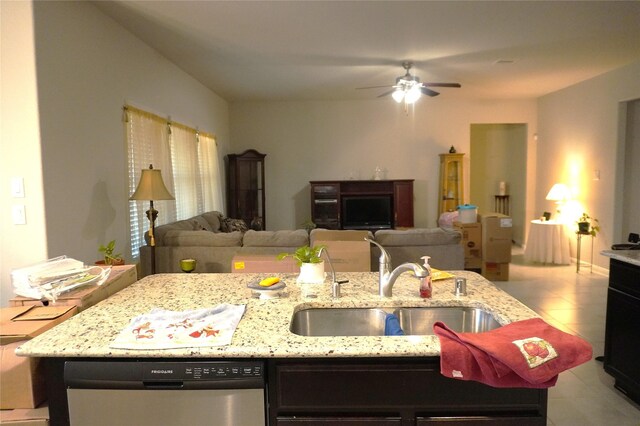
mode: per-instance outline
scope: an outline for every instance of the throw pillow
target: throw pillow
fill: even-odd
[[[241,219],[225,218],[227,217],[221,219],[221,231],[224,232],[235,232],[233,231],[246,232],[248,229],[248,225]]]

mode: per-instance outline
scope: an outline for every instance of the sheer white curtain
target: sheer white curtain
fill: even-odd
[[[127,143],[129,196],[135,191],[141,175],[142,170],[153,164],[154,169],[160,169],[166,186],[175,199],[170,201],[158,201],[153,203],[159,212],[156,224],[158,225],[188,218],[210,210],[221,210],[223,206],[221,180],[218,155],[215,137],[207,133],[200,133],[196,130],[130,106],[124,106],[124,117]],[[135,259],[138,255],[138,248],[144,244],[144,234],[150,225],[145,213],[149,206],[148,202],[130,201],[131,251]]]
[[[205,211],[202,201],[202,182],[200,179],[200,166],[198,158],[198,149],[195,131],[184,126],[170,123],[170,141],[175,193],[175,200],[177,216],[180,219],[189,218]]]
[[[127,106],[124,111],[125,128],[127,144],[128,166],[128,183],[129,195],[133,194],[140,179],[142,169],[147,169],[151,163],[155,169],[161,169],[163,179],[169,191],[174,194],[173,180],[167,126],[166,121],[154,115]],[[134,257],[138,257],[138,248],[144,244],[144,234],[150,225],[145,213],[149,208],[149,201],[129,201],[131,251]],[[175,207],[172,202],[164,201],[159,201],[155,208],[160,211],[156,224],[168,223],[176,220]]]
[[[203,133],[199,133],[198,138],[199,142],[198,146],[199,150],[200,166],[201,172],[200,177],[202,182],[204,211],[222,211],[223,207],[222,178],[219,163],[219,158],[216,139],[215,141],[215,136]]]

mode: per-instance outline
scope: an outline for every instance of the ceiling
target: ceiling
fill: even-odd
[[[401,64],[404,59],[415,63],[413,71],[424,82],[459,82],[463,88],[442,88],[440,98],[512,99],[535,98],[609,71],[640,59],[640,1],[302,1],[116,1],[94,1],[97,7],[203,84],[228,101],[265,100],[331,100],[374,99],[386,89],[355,90],[364,86],[392,85],[397,77],[404,74]]]

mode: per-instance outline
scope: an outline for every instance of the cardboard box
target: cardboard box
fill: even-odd
[[[326,247],[336,272],[371,272],[370,243],[363,239],[369,235],[369,231],[349,230],[331,230],[317,229],[312,232],[310,242],[311,246],[322,245]],[[329,272],[330,270],[327,264],[325,271]]]
[[[453,222],[454,228],[462,233],[461,245],[464,247],[464,265],[465,269],[480,269],[482,265],[482,225],[480,222],[472,223]]]
[[[40,358],[21,357],[15,356],[15,349],[25,341],[19,341],[0,346],[0,409],[35,408],[46,399],[46,388],[44,380],[44,372],[42,371]]]
[[[47,404],[38,408],[5,410],[0,411],[0,426],[49,426],[49,412]]]
[[[513,227],[512,218],[503,214],[495,213],[491,213],[487,215],[482,215],[482,242],[483,252],[482,257],[484,262],[507,263],[511,261],[511,255]]]
[[[481,274],[487,279],[491,281],[505,281],[509,280],[509,263],[503,263],[489,262],[483,261],[482,264]]]
[[[80,287],[67,293],[62,294],[53,304],[47,300],[40,300],[17,296],[9,300],[10,306],[77,306],[79,312],[105,299],[126,287],[137,281],[137,270],[135,265],[122,265],[120,266],[112,266],[109,276],[103,285],[99,286],[95,285],[88,285],[84,287]]]
[[[30,339],[46,331],[77,313],[77,307],[73,306],[52,306],[48,307],[36,306],[20,306],[16,307],[9,307],[0,309],[0,345],[3,345],[18,341]]]
[[[300,269],[295,259],[288,257],[278,261],[277,255],[257,254],[244,253],[242,254],[236,254],[232,259],[232,273],[299,273]]]

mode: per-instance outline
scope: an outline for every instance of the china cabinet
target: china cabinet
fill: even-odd
[[[463,153],[449,153],[447,154],[440,154],[440,180],[439,193],[438,216],[443,213],[456,210],[457,206],[464,204],[463,195]]]
[[[227,166],[227,216],[231,218],[243,219],[249,228],[257,230],[264,230],[266,225],[265,216],[265,172],[264,163],[266,154],[262,154],[255,150],[249,149],[240,154],[229,154]]]

